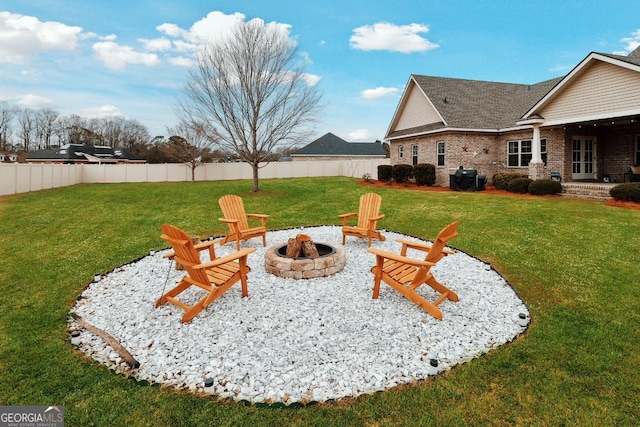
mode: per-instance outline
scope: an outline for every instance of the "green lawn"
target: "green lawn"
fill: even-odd
[[[202,236],[223,234],[217,198],[226,193],[242,195],[247,212],[270,213],[269,229],[339,223],[337,214],[357,210],[358,196],[372,189],[360,185],[358,180],[346,178],[308,178],[260,181],[261,193],[251,194],[251,181],[83,185],[0,198],[0,405],[64,405],[67,426],[281,426],[295,425],[340,426],[572,425],[631,426],[640,424],[640,273],[640,211],[605,206],[602,202],[556,197],[526,198],[479,193],[423,192],[385,188],[376,190],[383,198],[381,227],[431,240],[444,225],[460,219],[459,235],[452,245],[491,264],[511,283],[530,309],[533,321],[526,333],[515,341],[433,379],[409,386],[342,402],[296,407],[269,407],[201,397],[158,386],[141,385],[81,356],[69,343],[66,331],[68,312],[95,272],[103,273],[164,246],[159,238],[161,224],[167,222]]]

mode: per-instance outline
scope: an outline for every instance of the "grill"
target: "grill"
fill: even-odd
[[[466,169],[461,165],[457,171],[453,174],[450,175],[450,189],[456,191],[478,191],[485,190],[487,180],[486,175],[479,175],[476,169]]]

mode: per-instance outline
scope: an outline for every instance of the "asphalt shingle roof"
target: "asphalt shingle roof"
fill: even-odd
[[[369,143],[350,143],[342,139],[331,133],[328,133],[312,142],[304,147],[299,149],[292,154],[292,156],[315,155],[355,156],[385,156],[385,152],[381,143],[377,142]]]

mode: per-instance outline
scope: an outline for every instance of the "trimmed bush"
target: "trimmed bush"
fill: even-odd
[[[432,186],[435,184],[436,176],[436,169],[435,165],[426,163],[416,164],[413,169],[414,174],[417,185],[421,185]]]
[[[509,182],[514,179],[521,178],[527,178],[527,175],[522,174],[506,173],[498,173],[493,176],[492,181],[493,185],[496,189],[503,190],[508,190]]]
[[[637,202],[635,203],[640,203],[640,183],[625,183],[614,186],[610,191],[610,194],[615,200]]]
[[[394,180],[398,183],[402,183],[408,181],[411,177],[413,173],[413,166],[405,164],[397,164],[392,166],[392,175]]]
[[[378,179],[380,181],[387,182],[391,181],[392,177],[392,166],[390,165],[378,165],[377,169]]]
[[[528,189],[528,193],[535,195],[552,195],[560,193],[562,189],[561,183],[558,181],[554,181],[550,179],[541,179],[533,181],[529,184]]]
[[[534,181],[528,178],[517,178],[510,180],[507,189],[509,192],[523,194],[528,192],[528,186]]]

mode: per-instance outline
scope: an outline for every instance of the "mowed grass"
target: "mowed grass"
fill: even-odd
[[[217,199],[230,192],[242,196],[248,213],[270,213],[269,229],[339,223],[336,215],[357,210],[359,195],[373,190],[350,178],[261,180],[261,193],[250,193],[251,181],[84,185],[0,198],[0,405],[64,405],[67,426],[345,426],[570,425],[631,426],[640,423],[640,211],[609,207],[600,202],[558,197],[516,197],[480,193],[426,192],[385,188],[375,189],[383,198],[381,227],[430,240],[452,220],[460,220],[459,236],[450,244],[493,265],[507,279],[530,308],[533,321],[525,334],[511,343],[427,381],[345,401],[298,407],[267,407],[193,395],[158,386],[142,385],[81,356],[69,343],[66,330],[69,310],[95,273],[104,273],[147,254],[150,248],[165,247],[159,237],[161,223],[170,223],[201,236],[224,234]],[[407,310],[416,309],[407,301]]]

